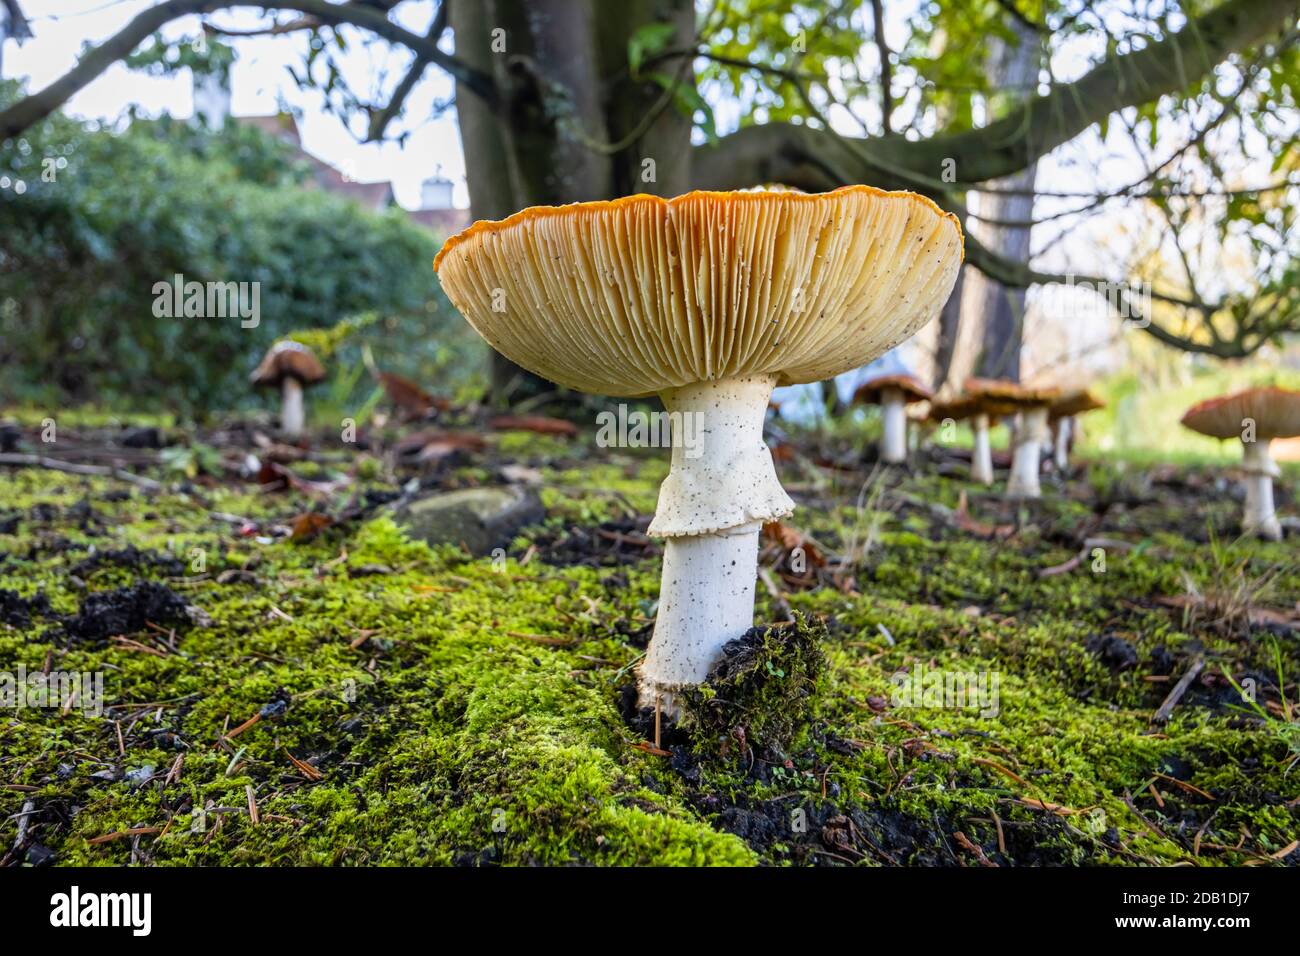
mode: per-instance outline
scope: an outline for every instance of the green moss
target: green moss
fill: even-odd
[[[688,728],[696,754],[747,761],[754,751],[787,752],[802,745],[812,722],[817,718],[827,662],[819,645],[827,632],[824,624],[801,617],[791,624],[756,628],[724,648],[722,660],[714,667],[705,683],[684,693],[683,725]]]
[[[133,854],[153,864],[679,864],[972,862],[950,835],[959,829],[998,863],[1262,863],[1300,832],[1288,747],[1258,719],[1235,708],[1223,671],[1270,689],[1276,670],[1259,626],[1238,634],[1156,602],[1238,573],[1252,580],[1277,567],[1266,605],[1286,609],[1300,600],[1292,543],[1237,542],[1228,556],[1209,545],[1205,526],[1228,529],[1240,510],[1227,494],[1206,493],[1192,517],[1181,500],[1134,484],[1135,502],[1110,509],[1098,534],[1127,542],[1069,572],[1040,574],[1076,556],[1098,492],[1078,480],[1023,512],[960,480],[895,476],[879,492],[860,497],[867,475],[832,477],[790,521],[833,554],[854,552],[842,577],[784,595],[805,623],[793,629],[761,629],[746,662],[695,694],[694,746],[662,756],[625,724],[618,695],[643,648],[659,585],[654,549],[588,565],[546,551],[555,535],[597,540],[598,524],[652,510],[665,456],[609,454],[569,442],[566,460],[545,472],[546,526],[520,536],[503,562],[410,541],[386,518],[346,523],[301,543],[271,534],[314,504],[304,496],[223,485],[147,494],[109,480],[18,469],[0,474],[0,516],[18,523],[0,537],[0,589],[50,602],[26,627],[0,624],[0,667],[101,672],[107,710],[8,709],[0,718],[0,848],[12,846],[25,802],[35,805],[28,834],[65,864],[126,864]],[[68,642],[57,616],[76,612],[86,595],[146,579],[165,583],[209,615],[211,626],[127,635],[138,644]],[[946,700],[935,706],[899,698],[897,676],[917,669],[997,679],[997,711]],[[973,520],[1017,528],[1010,539],[967,532],[912,499],[954,509],[964,489]],[[1208,665],[1163,727],[1150,716],[1196,656]],[[84,564],[93,548],[102,555],[132,546],[157,560]],[[1300,673],[1295,641],[1280,640],[1286,681]],[[1097,649],[1106,638],[1133,652],[1120,667]],[[136,839],[92,840],[134,827],[158,828]],[[781,616],[760,590],[758,622]],[[1128,495],[1112,478],[1097,479],[1103,496]],[[866,837],[841,845],[823,834],[850,830]],[[221,514],[256,523],[251,537]],[[739,726],[753,759],[732,746]],[[248,813],[251,786],[261,822]],[[794,829],[795,809],[812,822]]]

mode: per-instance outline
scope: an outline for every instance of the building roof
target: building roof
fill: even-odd
[[[311,166],[313,179],[320,188],[355,200],[368,208],[378,211],[397,204],[391,181],[359,182],[351,179],[331,164],[307,152],[301,145],[301,135],[295,117],[288,112],[268,115],[235,117],[238,122],[258,128],[263,132],[292,146],[300,158]],[[442,208],[407,211],[412,221],[441,235],[453,235],[469,225],[469,211],[465,209]]]
[[[470,222],[470,213],[468,209],[450,208],[436,208],[409,211],[410,218],[415,222],[440,235],[448,236],[456,234],[466,228]]]

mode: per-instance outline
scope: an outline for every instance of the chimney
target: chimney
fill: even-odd
[[[206,124],[210,128],[220,128],[231,115],[231,64],[216,56],[215,67],[211,72],[196,74],[192,71],[193,107],[193,122]],[[216,35],[205,22],[203,26],[202,40],[206,44],[214,40]],[[206,47],[201,49],[206,52]]]
[[[219,128],[231,114],[231,95],[228,77],[216,72],[193,76],[193,113],[195,122],[202,122],[213,128]]]
[[[453,183],[436,172],[432,177],[425,180],[422,185],[421,209],[427,210],[452,208],[452,201]]]

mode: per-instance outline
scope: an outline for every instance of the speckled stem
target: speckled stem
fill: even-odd
[[[775,380],[770,375],[745,378],[727,379],[681,387],[661,394],[661,398],[675,425],[670,473],[661,485],[656,513],[648,531],[651,536],[670,537],[700,535],[737,527],[756,521],[770,521],[792,513],[794,506],[776,475],[771,454],[762,437],[765,414]]]
[[[989,430],[990,426],[989,417],[983,414],[975,415],[972,421],[974,436],[970,476],[972,480],[988,486],[993,484],[994,480]]]
[[[302,434],[305,419],[302,387],[300,382],[291,376],[287,375],[283,378],[282,385],[281,431],[286,437],[296,438]]]
[[[1274,510],[1274,503],[1272,479],[1279,471],[1269,454],[1270,442],[1266,440],[1257,440],[1252,442],[1243,442],[1243,480],[1246,494],[1243,527],[1244,532],[1270,540],[1280,540],[1282,536],[1280,523]]]
[[[658,705],[663,716],[671,718],[676,715],[675,691],[702,682],[727,642],[743,635],[752,626],[760,521],[738,528],[702,536],[668,538],[665,544],[659,605],[653,638],[640,671],[640,705],[648,708]]]
[[[1042,450],[1047,438],[1047,424],[1048,410],[1046,406],[1028,408],[1021,414],[1021,421],[1015,437],[1015,446],[1011,471],[1007,486],[1007,496],[1014,498],[1041,498],[1039,475]]]
[[[694,435],[695,442],[674,438],[671,471],[661,487],[657,511],[648,533],[666,538],[659,604],[654,634],[647,655],[639,669],[641,707],[656,707],[669,720],[677,715],[676,691],[704,680],[727,642],[741,636],[752,626],[759,532],[763,522],[790,515],[794,506],[777,479],[771,455],[763,441],[762,428],[774,378],[765,376],[712,382],[678,388],[660,396],[684,439]]]
[[[900,464],[905,462],[907,457],[907,446],[906,439],[907,425],[902,390],[895,388],[886,388],[881,395],[883,432],[881,447],[881,461],[890,464]]]

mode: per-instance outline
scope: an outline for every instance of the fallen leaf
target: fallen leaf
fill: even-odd
[[[467,432],[451,432],[432,430],[425,430],[406,436],[395,444],[394,451],[397,456],[405,461],[421,463],[441,460],[459,451],[480,452],[486,449],[488,443],[481,435]]]
[[[783,549],[787,556],[801,548],[809,566],[822,568],[826,563],[825,558],[817,547],[798,530],[779,521],[763,523],[763,536]]]
[[[967,493],[964,489],[960,493],[958,507],[954,514],[957,525],[961,530],[984,537],[995,538],[1001,540],[1009,537],[1014,534],[1015,528],[1014,524],[993,525],[978,521],[970,517]]]
[[[333,524],[333,520],[330,516],[317,512],[307,512],[296,517],[292,523],[291,541],[302,541],[310,539],[323,530]]]
[[[495,430],[520,430],[543,434],[571,437],[578,435],[578,427],[572,422],[562,419],[532,415],[504,415],[489,419],[488,426]]]
[[[425,417],[432,411],[446,411],[450,406],[450,401],[430,395],[417,383],[396,374],[387,372],[378,372],[377,377],[388,398],[398,410],[412,417]]]

